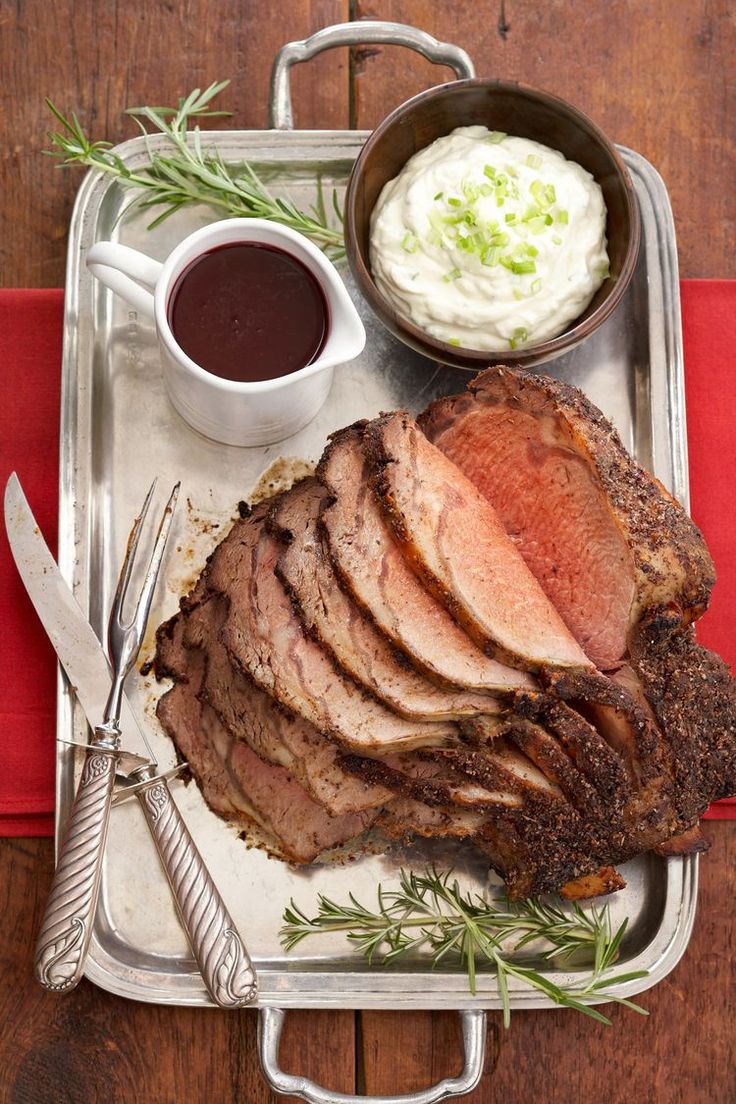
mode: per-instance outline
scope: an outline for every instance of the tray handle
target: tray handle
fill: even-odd
[[[366,1096],[338,1093],[324,1088],[303,1076],[287,1074],[280,1068],[278,1059],[280,1039],[286,1013],[284,1009],[267,1007],[260,1010],[258,1029],[258,1050],[263,1073],[271,1089],[280,1094],[296,1096],[312,1104],[431,1104],[471,1092],[478,1084],[482,1075],[485,1057],[486,1013],[480,1010],[466,1010],[460,1012],[464,1057],[463,1069],[457,1077],[448,1078],[415,1093],[395,1096]]]
[[[272,129],[288,130],[294,127],[289,75],[289,70],[293,64],[308,60],[324,50],[341,46],[354,46],[373,43],[405,46],[420,53],[433,63],[452,68],[459,79],[469,79],[475,76],[474,66],[468,54],[461,48],[452,44],[441,42],[426,32],[408,25],[385,21],[370,21],[366,20],[334,25],[323,29],[303,40],[287,43],[277,53],[272,70],[270,89],[269,124]]]

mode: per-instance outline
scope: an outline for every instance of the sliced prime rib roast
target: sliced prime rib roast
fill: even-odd
[[[285,544],[276,565],[276,573],[288,592],[305,629],[327,649],[341,668],[358,683],[363,685],[396,712],[407,717],[427,720],[456,718],[481,712],[498,712],[498,701],[493,695],[439,687],[431,682],[408,662],[340,586],[317,526],[321,504],[325,496],[325,488],[316,479],[305,479],[277,500],[269,516],[271,531]]]
[[[360,812],[384,805],[391,795],[385,788],[362,783],[343,769],[339,762],[340,746],[325,737],[300,717],[286,711],[240,671],[233,668],[226,650],[219,637],[227,612],[227,600],[215,595],[177,617],[185,619],[182,629],[177,632],[176,622],[163,629],[179,637],[182,656],[176,658],[179,667],[187,663],[186,652],[196,648],[205,654],[205,667],[199,697],[218,714],[221,721],[234,737],[244,740],[259,757],[267,762],[284,767],[315,801],[334,815]]]
[[[540,586],[501,523],[494,508],[473,483],[422,433],[414,419],[404,412],[391,413],[369,423],[364,433],[364,450],[371,466],[371,485],[405,557],[424,584],[489,655],[514,666],[533,671],[543,668],[591,668],[591,663]]]
[[[429,594],[406,562],[385,521],[369,482],[370,470],[362,450],[364,422],[333,435],[318,467],[317,476],[331,494],[322,507],[321,525],[337,575],[359,606],[370,616],[378,628],[426,676],[441,685],[463,689],[501,692],[535,685],[529,674],[504,666],[483,653],[437,600]]]
[[[610,422],[579,390],[549,377],[494,366],[474,378],[466,392],[434,402],[418,420],[427,437],[455,463],[493,505],[501,522],[588,656],[602,670],[616,669],[626,654],[630,634],[646,610],[661,608],[675,610],[685,625],[706,610],[715,570],[701,535],[679,504],[627,453]]]
[[[263,526],[268,507],[262,503],[247,518],[238,520],[207,563],[206,572],[189,602],[200,600],[201,592],[220,593],[229,599],[228,613],[220,635],[233,663],[282,705],[305,719],[324,734],[333,737],[353,750],[369,754],[391,749],[449,743],[458,738],[458,729],[450,722],[426,722],[401,718],[344,676],[324,650],[305,634],[286,592],[274,573],[281,547]]]
[[[259,821],[290,861],[305,861],[365,823],[397,839],[411,834],[471,836],[516,896],[558,890],[570,896],[609,891],[622,883],[611,866],[650,848],[674,854],[702,847],[695,822],[711,800],[736,791],[736,692],[723,663],[695,644],[689,624],[706,605],[712,572],[698,534],[673,501],[628,459],[604,419],[555,383],[521,375],[514,384],[504,370],[481,375],[472,394],[434,404],[422,421],[442,452],[464,456],[466,474],[491,501],[511,537],[577,641],[576,663],[530,649],[518,632],[511,659],[534,668],[533,673],[504,665],[485,653],[454,618],[478,615],[470,579],[485,587],[499,531],[480,556],[472,540],[471,511],[454,500],[449,464],[416,459],[439,456],[404,415],[389,416],[334,434],[314,479],[234,524],[173,624],[183,646],[167,662],[177,684],[159,705],[163,721],[191,762],[210,805],[230,819],[250,817]],[[439,528],[458,510],[466,538],[456,546],[445,544],[425,521],[440,501]],[[448,590],[461,592],[467,609],[444,605],[424,587],[428,564]],[[500,507],[479,480],[475,456],[508,470],[498,474]],[[540,513],[538,529],[514,526],[514,494]],[[306,826],[291,832],[284,806],[270,787],[288,778],[289,805]],[[528,583],[497,593],[497,600],[530,608]],[[525,442],[500,465],[495,442],[506,434]],[[471,700],[496,703],[496,713],[464,714]],[[486,588],[483,621],[496,616]],[[414,697],[403,711],[400,699],[409,683]],[[470,496],[477,517],[492,516]],[[513,561],[507,546],[498,568]],[[162,666],[169,646],[159,638]]]
[[[234,739],[211,708],[200,700],[198,694],[204,672],[205,654],[197,649],[184,657],[181,643],[182,621],[158,636],[157,672],[178,676],[179,680],[158,702],[157,716],[186,762],[211,809],[231,822],[246,828],[256,823],[267,835],[269,847],[284,858],[299,863],[310,863],[323,851],[357,837],[376,819],[377,809],[335,817],[311,799],[285,768],[265,763],[244,741]]]

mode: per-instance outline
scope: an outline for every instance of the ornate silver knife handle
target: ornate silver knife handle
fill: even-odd
[[[138,789],[137,794],[150,828],[175,899],[180,918],[209,994],[216,1004],[226,1009],[236,1009],[252,1003],[257,995],[256,975],[249,954],[190,834],[165,781],[156,780],[151,786]]]
[[[113,748],[93,746],[87,757],[63,836],[51,889],[37,943],[35,969],[37,979],[49,991],[66,991],[77,985],[82,976],[99,894],[101,863],[106,838],[117,755]]]

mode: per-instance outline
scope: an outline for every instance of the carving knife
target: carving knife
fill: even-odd
[[[237,1008],[253,1002],[257,993],[255,974],[249,955],[190,835],[164,778],[157,775],[155,762],[120,751],[118,764],[129,773],[174,895],[177,910],[211,998],[222,1007]],[[5,490],[5,521],[11,550],[24,585],[88,721],[93,726],[103,715],[112,680],[111,668],[100,643],[66,583],[45,542],[15,473],[11,474]],[[99,890],[100,864],[68,871],[67,886],[51,944],[39,947],[35,973],[44,987],[60,991],[71,989],[81,977]],[[120,726],[126,746],[148,747],[128,700],[123,693],[120,712]],[[86,851],[101,857],[106,821],[101,837],[79,848],[79,862],[84,866]],[[97,755],[93,747],[84,768],[87,772]]]

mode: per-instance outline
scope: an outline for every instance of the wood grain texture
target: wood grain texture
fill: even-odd
[[[230,76],[234,84],[223,98],[237,127],[265,126],[268,76],[275,51],[283,43],[350,16],[411,22],[468,49],[481,74],[518,79],[558,92],[583,108],[616,140],[642,151],[663,173],[676,211],[682,275],[736,276],[736,215],[732,199],[736,167],[736,37],[733,7],[727,0],[634,0],[578,5],[569,0],[431,4],[426,0],[383,1],[303,0],[268,6],[250,0],[168,1],[19,0],[0,6],[0,188],[0,278],[6,286],[51,286],[63,283],[67,225],[80,174],[52,172],[40,155],[49,121],[43,96],[79,113],[93,135],[119,141],[136,133],[121,111],[129,103],[170,101],[195,85]],[[163,1008],[119,1000],[84,982],[73,995],[58,998],[41,992],[32,977],[33,943],[51,878],[52,848],[48,840],[4,840],[0,842],[0,897],[6,934],[0,945],[0,1104],[128,1104],[143,1098],[157,1104],[257,1104],[273,1100],[260,1077],[255,1046],[255,1014]],[[706,826],[714,847],[702,864],[700,907],[693,940],[683,961],[663,984],[641,999],[652,1014],[647,1021],[614,1009],[608,1030],[564,1011],[517,1014],[509,1033],[491,1016],[486,1076],[471,1100],[561,1104],[574,1099],[612,1104],[730,1104],[736,1097],[736,1056],[734,1052],[736,923],[733,917],[736,859],[734,826],[725,822]],[[357,1035],[353,1014],[293,1013],[287,1018],[281,1064],[337,1090],[380,1092],[410,1091],[459,1069],[459,1039],[455,1014],[362,1014]],[[308,127],[371,126],[401,100],[451,74],[405,52],[378,48],[332,53],[293,71],[296,125]]]
[[[15,4],[0,4],[0,179],[0,276],[3,286],[60,286],[64,279],[67,228],[74,198],[82,177],[81,170],[52,168],[52,161],[40,155],[53,119],[43,100],[47,95],[62,111],[76,111],[91,137],[118,142],[138,134],[137,125],[123,114],[125,106],[175,103],[178,95],[228,77],[232,84],[221,97],[221,107],[233,112],[232,120],[214,120],[212,126],[266,127],[269,77],[275,53],[286,42],[347,18],[347,0],[301,0],[269,10],[255,0],[185,0],[119,3],[115,0],[20,0]],[[330,128],[348,125],[348,51],[333,51],[293,70],[293,89],[297,126]]]
[[[698,910],[693,937],[683,960],[660,985],[640,997],[638,1002],[651,1013],[646,1019],[612,1005],[605,1009],[613,1024],[606,1028],[567,1010],[529,1012],[513,1016],[510,1030],[505,1032],[499,1014],[489,1016],[485,1075],[478,1089],[465,1099],[471,1104],[491,1104],[499,1101],[567,1104],[571,1101],[599,1101],[603,1104],[732,1104],[736,1097],[736,1034],[733,1026],[736,1015],[736,925],[732,908],[736,887],[736,835],[730,822],[707,822],[704,833],[712,842],[712,850],[702,859]],[[406,1092],[458,1072],[460,1039],[455,1014],[410,1014],[362,1013],[363,1076],[366,1090],[373,1093]]]
[[[733,201],[736,158],[736,8],[730,0],[612,0],[583,5],[564,0],[539,4],[536,0],[502,0],[478,5],[477,0],[461,0],[443,5],[427,0],[356,0],[355,17],[389,19],[417,24],[442,39],[464,46],[474,60],[478,75],[517,80],[557,93],[588,113],[612,139],[645,155],[661,173],[669,190],[676,224],[682,277],[736,277],[736,206]],[[370,129],[392,108],[429,85],[449,79],[449,73],[408,52],[391,48],[374,47],[354,53],[353,126]]]
[[[53,870],[53,848],[50,840],[5,840],[0,841],[0,895],[4,928],[0,949],[0,1104],[130,1104],[141,1099],[156,1104],[267,1104],[277,1099],[268,1090],[260,1074],[256,1046],[256,1011],[234,1012],[154,1006],[113,997],[85,981],[67,997],[45,993],[33,980],[33,948]],[[354,1083],[354,1017],[352,1013],[294,1012],[288,1016],[282,1044],[283,1068],[324,1081],[337,1090],[352,1091]]]

